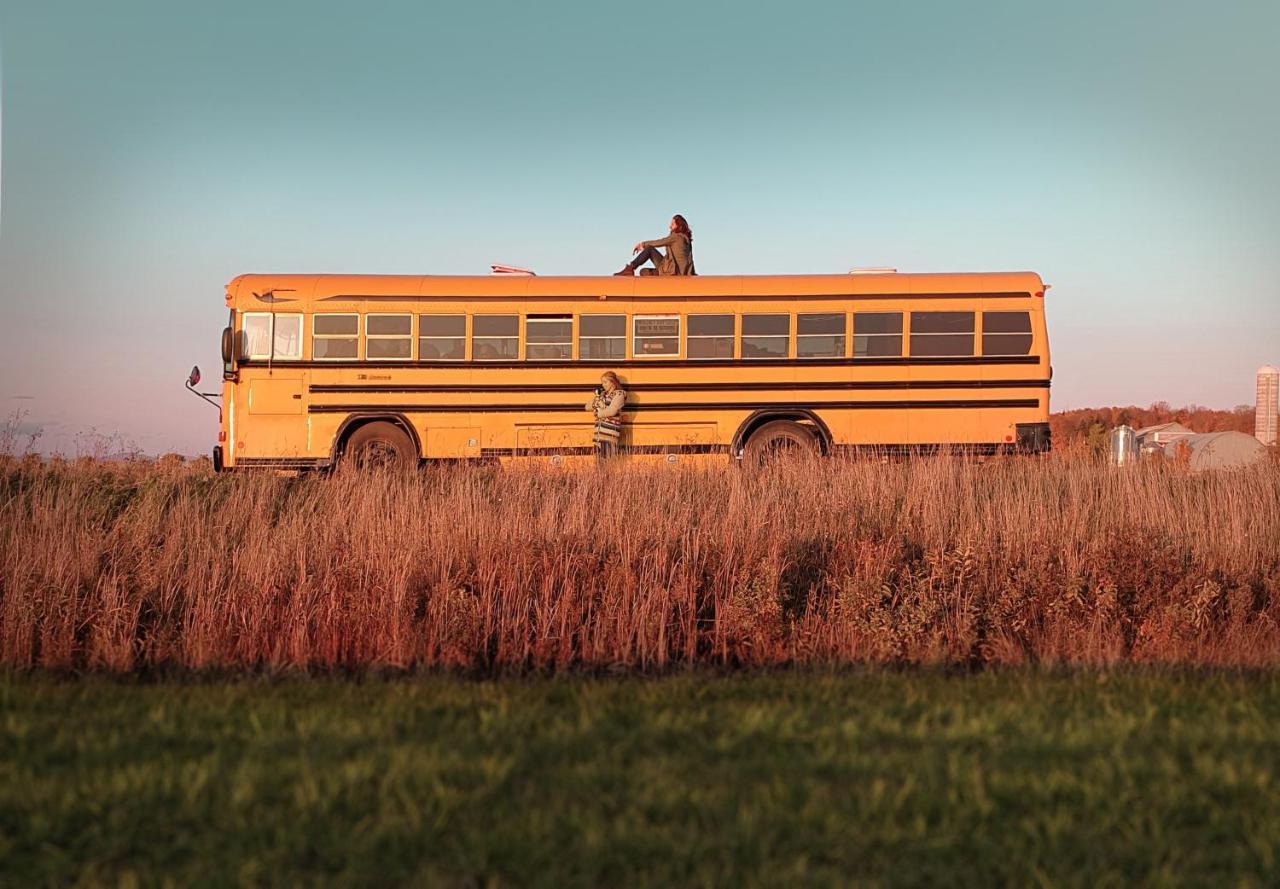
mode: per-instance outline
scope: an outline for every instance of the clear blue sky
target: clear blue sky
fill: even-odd
[[[1226,407],[1251,401],[1255,367],[1280,360],[1280,7],[1277,2],[728,3],[117,2],[1,1],[0,406],[45,429],[44,445],[72,449],[77,431],[118,432],[148,451],[206,452],[215,436],[215,413],[182,391],[180,381],[197,361],[216,379],[223,283],[242,271],[483,274],[491,261],[530,265],[545,275],[614,272],[637,240],[661,235],[673,211],[690,218],[702,273],[841,272],[852,266],[889,265],[907,271],[1036,269],[1054,286],[1049,296],[1055,408],[1162,400]]]

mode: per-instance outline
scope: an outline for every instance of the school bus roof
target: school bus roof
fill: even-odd
[[[226,285],[226,305],[234,307],[260,307],[269,303],[396,297],[417,299],[483,297],[554,297],[594,299],[646,297],[651,298],[766,296],[792,297],[877,294],[892,295],[1023,293],[1042,295],[1046,288],[1037,272],[975,273],[880,273],[870,274],[629,277],[621,276],[534,276],[512,275],[450,276],[247,274],[238,276]]]

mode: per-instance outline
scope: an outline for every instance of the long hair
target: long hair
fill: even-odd
[[[683,216],[679,214],[675,214],[672,219],[676,224],[676,233],[684,234],[688,239],[691,244],[692,241],[692,232],[687,222]]]
[[[616,389],[622,389],[622,384],[615,372],[607,371],[602,376],[602,380],[605,379],[610,380]]]

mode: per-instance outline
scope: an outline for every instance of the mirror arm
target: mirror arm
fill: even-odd
[[[206,393],[196,390],[188,379],[184,385],[187,390],[216,408],[221,414],[221,402],[214,399],[220,398],[220,393]]]

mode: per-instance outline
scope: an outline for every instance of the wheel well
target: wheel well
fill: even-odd
[[[831,452],[831,435],[827,426],[815,412],[809,409],[771,408],[756,411],[746,418],[739,427],[732,440],[731,453],[735,458],[740,456],[747,441],[755,431],[766,423],[777,420],[790,420],[812,427],[819,444],[820,452],[825,455]]]
[[[349,439],[356,430],[373,422],[388,422],[403,430],[410,438],[420,460],[422,453],[421,441],[415,428],[401,413],[362,412],[349,415],[339,427],[335,435],[331,455],[331,462],[336,463],[344,450]]]

